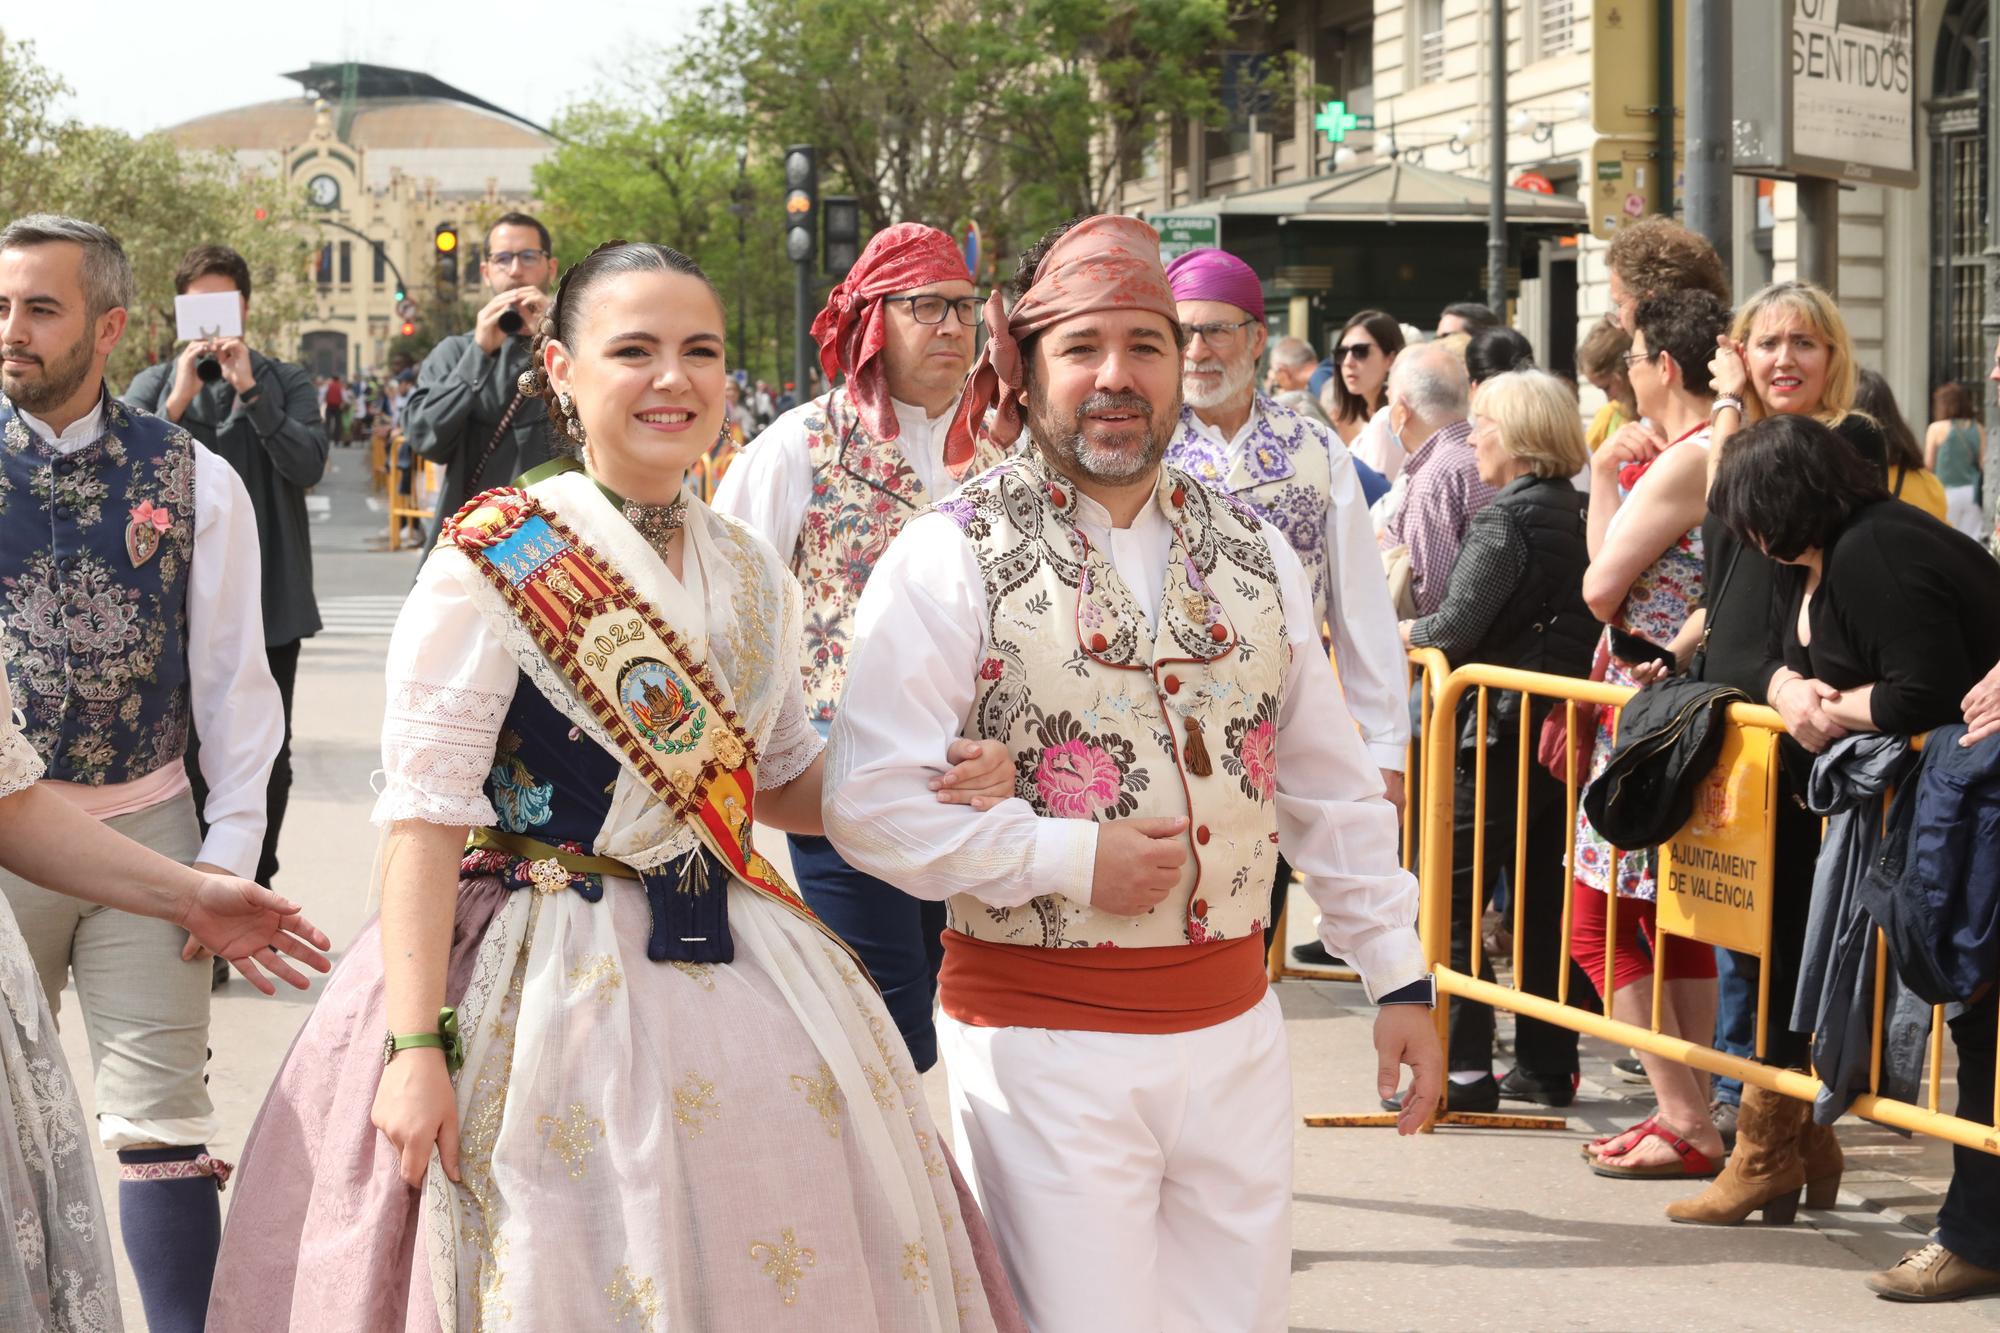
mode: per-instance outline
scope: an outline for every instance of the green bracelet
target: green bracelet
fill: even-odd
[[[409,1049],[434,1048],[444,1052],[448,1073],[455,1076],[464,1064],[463,1041],[459,1031],[455,1010],[446,1006],[439,1011],[439,1025],[437,1031],[397,1035],[392,1032],[386,1036],[384,1048],[384,1066],[388,1064],[398,1052]]]

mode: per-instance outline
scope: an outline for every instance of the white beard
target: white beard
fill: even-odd
[[[1241,394],[1253,381],[1255,374],[1255,364],[1246,364],[1233,368],[1221,361],[1199,362],[1196,368],[1206,371],[1212,368],[1220,369],[1223,373],[1215,388],[1206,390],[1200,389],[1183,374],[1183,395],[1185,403],[1199,410],[1218,407]]]

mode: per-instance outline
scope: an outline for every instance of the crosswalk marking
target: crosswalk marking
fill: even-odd
[[[386,636],[391,632],[405,600],[405,594],[368,594],[320,598],[319,605],[323,626],[319,634],[330,636]]]

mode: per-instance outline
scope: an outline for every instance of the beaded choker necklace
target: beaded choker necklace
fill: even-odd
[[[646,505],[628,500],[622,501],[622,513],[648,543],[657,549],[663,548],[684,525],[687,506],[686,496],[683,494],[667,505]]]

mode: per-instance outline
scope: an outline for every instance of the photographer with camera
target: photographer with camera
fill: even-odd
[[[507,213],[495,221],[487,235],[481,274],[494,295],[478,313],[472,332],[445,337],[426,358],[405,414],[407,440],[417,457],[442,464],[448,469],[423,551],[427,554],[442,520],[483,489],[506,482],[550,458],[546,411],[539,398],[521,391],[517,379],[530,363],[529,343],[547,305],[558,271],[548,230],[529,214]]]
[[[329,451],[312,378],[302,366],[265,357],[236,336],[191,340],[173,360],[143,369],[126,389],[123,402],[179,425],[236,470],[249,495],[259,537],[264,650],[284,708],[284,740],[268,777],[263,845],[253,878],[268,889],[277,870],[276,850],[291,787],[290,741],[293,692],[302,641],[322,628],[314,594],[311,542],[305,495],[325,474]],[[248,264],[235,250],[219,245],[201,245],[187,252],[174,276],[177,295],[236,293],[243,303],[245,328],[252,285]],[[191,737],[186,764],[199,804],[206,792],[199,764],[199,738]]]

